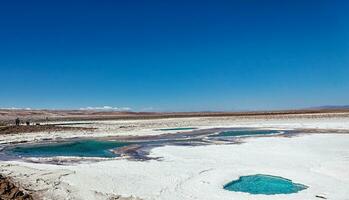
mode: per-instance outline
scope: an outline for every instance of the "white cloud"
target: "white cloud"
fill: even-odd
[[[117,107],[107,106],[95,107],[87,106],[89,107],[81,108],[79,109],[82,110],[88,110],[103,111],[128,111],[132,110],[131,108],[127,107]]]
[[[7,110],[32,110],[32,108],[27,107],[29,108],[24,108],[12,107],[8,107],[6,108],[0,108],[0,109]]]

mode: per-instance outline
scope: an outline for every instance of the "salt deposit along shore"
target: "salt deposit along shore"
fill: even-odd
[[[31,141],[61,137],[65,138],[74,137],[108,136],[115,135],[151,135],[165,133],[154,129],[177,127],[195,127],[200,129],[216,127],[251,127],[277,129],[322,129],[321,134],[313,133],[300,134],[293,137],[251,137],[244,139],[242,144],[195,146],[165,146],[152,149],[149,156],[160,158],[156,160],[142,161],[132,161],[120,158],[97,162],[88,162],[59,165],[26,162],[19,160],[0,161],[0,173],[10,177],[28,191],[34,191],[39,198],[46,199],[117,199],[120,195],[124,198],[151,200],[152,199],[170,200],[187,199],[235,199],[239,200],[250,199],[322,199],[345,200],[349,198],[349,117],[338,117],[319,116],[315,117],[300,117],[273,119],[251,118],[246,119],[225,117],[139,120],[117,121],[99,121],[84,125],[88,127],[92,126],[98,129],[92,132],[84,131],[57,133],[39,133],[1,136],[1,144],[17,141]],[[225,184],[242,176],[255,174],[266,174],[283,177],[310,187],[298,193],[283,195],[253,195],[246,193],[226,191],[222,188]]]

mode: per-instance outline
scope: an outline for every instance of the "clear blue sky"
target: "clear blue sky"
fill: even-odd
[[[307,107],[323,105],[340,105],[349,104],[349,0],[261,0],[193,1],[167,0],[97,1],[22,1],[0,1],[0,107],[65,108],[78,108],[90,106],[125,106],[137,110],[176,111],[281,109]]]

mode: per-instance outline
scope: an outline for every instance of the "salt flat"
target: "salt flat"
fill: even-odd
[[[260,127],[290,129],[297,128],[317,128],[328,129],[328,133],[316,134],[302,134],[291,138],[281,137],[247,138],[242,144],[226,145],[215,145],[192,147],[168,146],[152,149],[151,157],[160,157],[160,160],[152,160],[143,162],[120,159],[89,163],[66,165],[56,165],[28,163],[21,161],[1,161],[1,173],[12,177],[26,188],[37,191],[45,199],[111,199],[117,195],[145,199],[211,199],[236,199],[240,200],[249,199],[320,199],[315,196],[321,196],[328,199],[341,200],[349,199],[349,135],[330,132],[338,129],[349,130],[349,117],[339,118],[324,117],[316,118],[300,118],[287,119],[247,119],[225,118],[201,118],[125,121],[113,121],[97,122],[98,131],[89,133],[74,133],[70,136],[99,136],[124,134],[141,135],[161,134],[153,128],[193,126],[200,128],[215,127]],[[295,182],[309,186],[309,188],[298,193],[285,195],[254,195],[223,190],[223,185],[241,176],[254,174],[266,174],[285,177]],[[36,134],[25,135],[21,138],[30,140],[53,137],[60,133],[40,133]],[[16,136],[7,136],[3,141],[17,140]],[[136,126],[121,130],[120,126],[133,125]],[[63,137],[68,137],[68,133],[64,133]]]
[[[220,127],[247,127],[268,128],[291,129],[299,128],[326,129],[338,129],[349,130],[349,115],[344,112],[342,117],[339,112],[335,114],[308,114],[280,116],[242,117],[202,117],[180,118],[157,119],[141,120],[130,120],[82,121],[83,125],[77,124],[81,121],[73,121],[76,125],[68,125],[72,126],[90,128],[98,128],[94,131],[83,130],[79,131],[42,132],[27,134],[15,134],[1,135],[0,140],[0,144],[9,142],[30,141],[39,141],[45,139],[47,139],[81,137],[93,137],[116,136],[135,136],[156,135],[166,133],[175,133],[179,131],[157,131],[156,129],[164,128],[183,127],[195,127],[202,129]],[[65,121],[63,122],[53,122],[56,123],[70,123]]]

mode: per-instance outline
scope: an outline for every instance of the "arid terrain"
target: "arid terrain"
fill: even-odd
[[[314,109],[292,110],[270,111],[233,112],[131,112],[109,111],[99,111],[77,110],[28,110],[0,109],[0,123],[14,123],[14,119],[18,117],[23,121],[28,120],[32,122],[68,121],[97,120],[111,120],[144,119],[178,118],[197,117],[272,117],[282,117],[302,115],[320,114],[324,115],[328,114],[333,115],[349,115],[349,108],[332,108],[330,109]]]
[[[1,110],[0,149],[19,144],[33,144],[43,142],[69,140],[79,138],[111,139],[140,141],[171,140],[195,137],[195,142],[176,144],[166,142],[141,149],[141,153],[145,152],[148,159],[132,160],[129,156],[133,156],[142,147],[138,145],[129,146],[118,150],[123,155],[119,158],[101,159],[95,160],[71,157],[33,158],[12,158],[2,157],[0,164],[1,185],[0,190],[0,199],[105,199],[143,199],[147,200],[178,199],[241,199],[245,200],[254,199],[322,199],[347,200],[349,180],[347,170],[349,151],[347,145],[349,133],[349,109],[319,109],[314,110],[232,113],[149,113],[115,112],[27,110]],[[248,194],[225,191],[222,186],[233,179],[244,175],[262,173],[282,176],[307,185],[308,189],[292,195],[252,196]],[[232,143],[207,138],[206,132],[227,128],[246,128],[280,130],[290,130],[297,135],[284,137],[273,136],[241,138]],[[195,130],[171,130],[179,127],[193,127]],[[13,125],[18,116],[23,124],[19,126]],[[28,126],[23,123],[29,119],[32,125]]]

